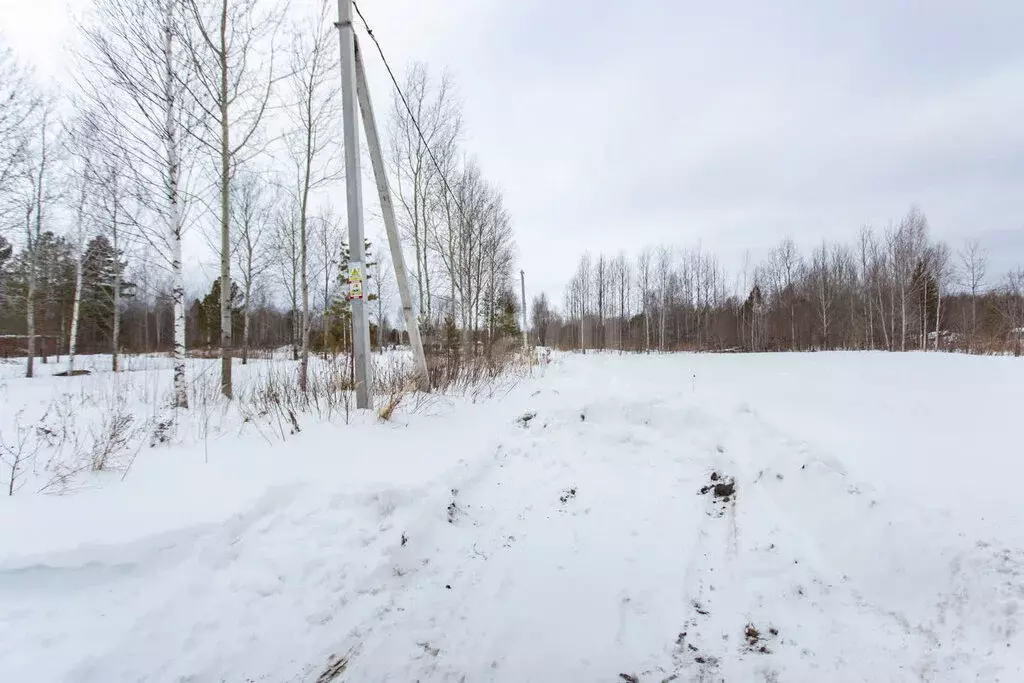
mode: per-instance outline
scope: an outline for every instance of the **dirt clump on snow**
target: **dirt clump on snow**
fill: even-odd
[[[724,483],[716,484],[713,489],[714,496],[718,498],[728,499],[735,494],[735,482]]]
[[[451,500],[447,508],[447,518],[449,524],[455,524],[462,511],[456,500],[459,493],[458,489],[452,487],[451,492]]]
[[[528,427],[530,423],[538,414],[534,411],[530,411],[525,413],[516,420],[523,428]]]
[[[767,646],[778,637],[779,633],[778,629],[774,627],[769,627],[767,636],[752,623],[748,623],[744,629],[745,651],[763,654],[769,654],[773,651]]]
[[[736,489],[735,480],[731,477],[727,477],[716,472],[712,472],[710,476],[711,483],[702,487],[699,491],[700,495],[705,495],[711,492],[715,498],[721,499],[725,502],[729,502],[735,495]]]
[[[349,663],[351,653],[344,656],[335,655],[331,655],[329,659],[326,667],[316,679],[316,683],[330,683],[334,681],[346,671]]]

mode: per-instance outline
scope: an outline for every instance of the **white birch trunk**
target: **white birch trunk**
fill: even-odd
[[[220,129],[219,133],[220,153],[220,265],[221,377],[221,394],[229,399],[233,398],[232,367],[233,358],[232,317],[232,285],[230,267],[231,246],[230,231],[230,165],[232,158],[230,143],[229,36],[229,3],[225,0],[222,5],[219,28],[219,58],[218,73],[220,80],[217,94],[219,101]]]
[[[883,335],[883,342],[886,351],[891,350],[889,331],[885,322],[885,313],[884,300],[881,281],[879,281],[877,286],[878,304],[879,309],[880,325]]]
[[[890,289],[890,322],[890,332],[889,336],[891,344],[890,350],[894,350],[897,342],[896,331],[896,287],[892,286]]]
[[[185,361],[186,333],[185,296],[182,257],[182,239],[183,219],[179,201],[180,169],[178,127],[176,115],[175,75],[173,65],[174,20],[173,13],[174,4],[167,1],[164,28],[164,59],[165,129],[168,179],[169,225],[169,244],[171,252],[173,327],[172,361],[173,365],[173,395],[171,404],[173,408],[188,408]]]
[[[928,318],[927,311],[927,283],[925,283],[924,290],[924,295],[922,305],[922,312],[921,323],[922,327],[921,342],[921,350],[926,352],[928,348],[927,339],[928,332],[927,327]]]
[[[112,371],[116,373],[119,369],[119,345],[120,323],[120,300],[121,278],[118,232],[118,206],[116,196],[113,211],[112,234],[113,241],[114,259],[113,313],[112,334]]]
[[[308,376],[309,346],[310,327],[308,270],[307,235],[305,208],[303,208],[303,215],[300,221],[301,254],[300,261],[301,305],[302,305],[300,325],[300,367],[299,386],[301,391],[305,392],[307,388]]]
[[[26,372],[26,377],[31,379],[34,375],[35,335],[35,323],[34,308],[36,288],[36,262],[35,246],[32,231],[32,207],[26,213],[26,228],[28,259],[28,287],[26,305],[27,345],[26,351],[27,355]]]
[[[245,300],[243,316],[242,360],[242,364],[246,365],[248,360],[249,344],[250,328],[251,284],[251,275],[247,278],[245,292]]]
[[[901,351],[906,351],[907,312],[907,296],[905,284],[901,284]]]
[[[67,372],[68,376],[73,375],[77,344],[77,335],[78,329],[80,308],[83,273],[82,274],[83,267],[81,249],[81,244],[79,247],[79,253],[76,260],[76,276],[72,312],[68,350],[68,357]]]
[[[68,376],[72,376],[74,372],[74,367],[77,345],[77,335],[80,311],[81,295],[83,278],[84,238],[84,206],[86,199],[86,186],[83,179],[76,220],[76,235],[77,245],[75,269],[75,285],[73,299],[72,313],[68,343],[68,359],[67,372]]]
[[[645,352],[650,352],[651,339],[650,324],[650,313],[645,309],[644,313],[645,327]]]
[[[301,299],[302,308],[300,326],[300,354],[299,387],[302,392],[307,391],[308,381],[309,341],[311,323],[309,309],[308,256],[307,240],[308,226],[308,220],[307,216],[310,191],[312,180],[313,144],[313,120],[306,121],[305,158],[304,174],[300,200],[300,273]],[[326,326],[324,331],[326,340]]]

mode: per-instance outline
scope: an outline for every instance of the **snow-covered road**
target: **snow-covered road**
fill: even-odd
[[[792,354],[769,356],[567,356],[501,398],[402,418],[403,425],[310,428],[284,446],[238,449],[222,439],[202,466],[202,454],[164,454],[120,484],[62,499],[14,499],[0,511],[0,659],[2,681],[510,681],[1024,681],[1024,645],[1019,608],[1024,600],[1024,517],[1016,490],[1023,469],[1018,422],[1024,399],[1024,364],[1013,359],[907,354]]]

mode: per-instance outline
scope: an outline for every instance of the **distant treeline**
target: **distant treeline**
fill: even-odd
[[[635,257],[584,254],[566,291],[563,310],[558,313],[544,295],[533,299],[532,325],[538,344],[571,349],[782,351],[824,349],[881,349],[885,350],[944,349],[983,353],[1012,352],[1019,355],[1024,337],[1024,270],[1018,269],[1000,277],[988,278],[986,253],[979,243],[970,241],[954,252],[944,242],[929,239],[927,217],[915,207],[901,220],[879,234],[864,227],[853,244],[823,242],[808,255],[802,254],[791,239],[784,239],[764,260],[731,279],[712,253],[669,246],[645,249]]]

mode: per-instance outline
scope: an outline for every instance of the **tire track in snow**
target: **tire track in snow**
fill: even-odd
[[[872,663],[881,672],[902,658],[907,639],[928,638],[889,615],[871,608],[847,582],[847,578],[824,561],[813,540],[786,516],[767,487],[781,484],[787,477],[764,469],[751,445],[764,452],[780,448],[777,436],[761,431],[751,434],[747,422],[752,411],[745,407],[736,416],[704,417],[716,437],[712,468],[720,477],[735,476],[736,492],[724,506],[708,494],[707,523],[702,527],[699,543],[687,572],[688,598],[691,609],[676,638],[672,674],[664,680],[730,681],[735,680],[808,680],[829,671],[834,680],[841,680],[853,660]],[[750,445],[735,436],[750,433]],[[913,661],[903,665],[908,675],[912,675]]]
[[[987,671],[993,677],[1011,670],[1024,674],[1021,661],[1010,653],[1024,644],[1013,623],[1024,589],[1024,557],[1000,566],[1000,558],[1013,557],[1013,552],[993,547],[988,557],[987,544],[958,539],[933,512],[916,509],[866,483],[852,480],[840,460],[780,431],[748,409],[737,415],[743,427],[734,429],[731,451],[737,454],[749,494],[741,498],[745,511],[759,510],[759,515],[745,515],[740,524],[750,533],[758,526],[808,572],[800,602],[812,608],[802,620],[830,637],[815,637],[811,629],[802,627],[803,659],[840,680],[855,663],[862,672],[865,665],[887,680],[940,681],[966,680]],[[960,636],[947,627],[945,606],[956,604],[993,605],[959,620]],[[991,636],[971,641],[962,637],[965,622],[968,630],[995,629],[1007,647],[993,652]],[[968,573],[956,570],[967,557],[974,559],[974,570]],[[983,593],[987,599],[969,599],[967,592]],[[990,580],[1001,571],[1012,580]],[[970,575],[970,589],[961,580]]]
[[[460,490],[459,499],[465,502],[466,520],[443,530],[450,544],[432,564],[430,577],[451,577],[449,590],[423,586],[409,592],[387,618],[364,634],[364,652],[350,667],[353,680],[384,680],[388,677],[427,680],[457,680],[468,671],[492,671],[492,680],[522,681],[544,678],[614,676],[638,662],[651,661],[649,632],[654,621],[660,631],[670,627],[661,608],[666,586],[679,585],[676,545],[690,540],[672,530],[681,526],[691,537],[699,503],[693,495],[700,469],[693,461],[677,455],[677,477],[665,477],[672,444],[661,443],[658,429],[644,430],[643,418],[635,415],[614,424],[591,412],[558,409],[538,415],[527,430],[518,429],[507,436],[504,461],[476,486]],[[563,671],[534,671],[531,667],[560,661]],[[608,455],[607,439],[618,439],[620,448]],[[651,461],[651,442],[665,453]],[[667,527],[662,522],[666,515],[677,522]],[[650,495],[639,499],[635,493],[647,489]]]

